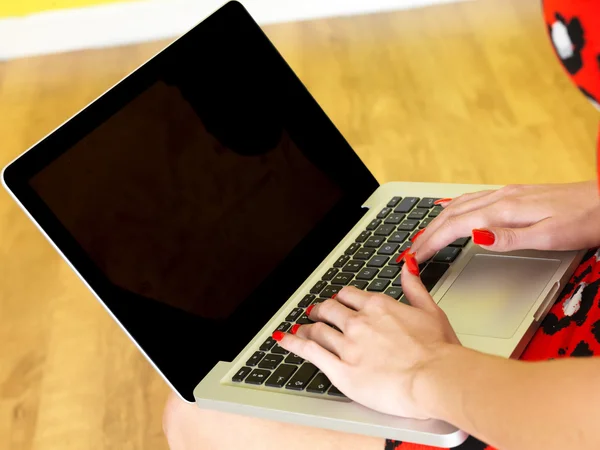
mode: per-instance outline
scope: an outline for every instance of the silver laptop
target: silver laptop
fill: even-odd
[[[410,245],[410,238],[441,212],[434,199],[452,197],[489,186],[407,183],[391,183],[380,186],[243,7],[231,1],[10,164],[2,173],[5,187],[170,385],[184,399],[202,407],[342,431],[446,447],[456,446],[466,439],[466,433],[438,420],[420,421],[379,414],[347,399],[316,367],[279,347],[270,337],[275,329],[286,331],[295,323],[309,323],[304,308],[332,296],[346,285],[384,293],[404,303],[396,256]],[[519,355],[583,255],[573,252],[491,254],[474,246],[465,237],[446,247],[421,268],[423,281],[451,321],[464,346],[506,357]]]

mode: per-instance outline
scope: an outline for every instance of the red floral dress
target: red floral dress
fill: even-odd
[[[600,355],[600,250],[589,251],[521,357],[522,360],[532,361],[571,357],[582,357]],[[556,53],[566,71],[581,92],[600,110],[600,0],[543,0],[545,23]],[[432,447],[387,440],[384,450],[426,450]],[[456,449],[463,450],[494,450],[490,446],[472,437]],[[600,136],[599,145],[598,172],[600,176]]]

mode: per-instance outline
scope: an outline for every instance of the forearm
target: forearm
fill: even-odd
[[[423,372],[415,384],[417,400],[425,402],[432,416],[449,422],[487,443],[503,450],[565,449],[570,448],[585,449],[600,448],[600,434],[597,423],[597,418],[600,408],[600,361],[593,359],[576,359],[531,363],[515,361],[489,356],[456,346],[448,347],[444,355]]]

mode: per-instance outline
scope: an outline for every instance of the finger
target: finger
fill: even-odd
[[[362,310],[370,297],[370,294],[364,291],[358,289],[354,287],[345,287],[337,294],[336,300],[348,307],[356,311]]]
[[[426,231],[412,246],[411,251],[416,254],[418,261],[422,262],[427,260],[433,256],[436,252],[447,246],[459,238],[464,237],[471,236],[473,230],[488,228],[492,223],[498,226],[504,226],[503,219],[498,210],[494,209],[493,204],[485,208],[462,215],[450,218],[444,222],[437,229],[433,230],[426,229]]]
[[[501,195],[498,190],[489,190],[463,195],[454,200],[426,227],[425,232],[429,236],[434,233],[449,219],[484,207],[494,203]],[[419,236],[418,243],[416,239],[412,247],[415,253],[420,252],[421,243],[425,240]]]
[[[344,347],[345,339],[343,334],[330,326],[322,322],[316,322],[318,323],[307,325],[303,325],[298,328],[296,335],[301,338],[311,340],[317,343],[327,350],[336,355],[341,356]]]
[[[454,198],[449,202],[445,203],[445,208],[449,207],[450,205],[455,206],[474,199],[488,195],[491,193],[495,192],[495,190],[484,190],[480,191],[459,195],[461,196]]]
[[[337,300],[338,296],[335,300],[331,299],[316,305],[312,308],[309,307],[306,311],[307,315],[312,321],[325,322],[336,326],[343,331],[346,327],[346,324],[349,319],[357,314],[356,311],[353,310],[344,305]]]
[[[290,334],[277,331],[273,333],[273,339],[277,341],[281,347],[311,362],[327,375],[330,379],[335,378],[342,372],[344,364],[336,355],[324,348],[316,342],[312,340],[306,339]]]
[[[410,302],[411,306],[425,310],[432,311],[438,309],[437,305],[421,281],[420,277],[413,275],[407,268],[407,264],[405,264],[401,274],[401,282],[403,291],[405,296]]]

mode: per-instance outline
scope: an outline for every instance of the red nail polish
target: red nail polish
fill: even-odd
[[[495,235],[488,230],[484,229],[475,229],[472,231],[473,241],[476,245],[489,246],[493,245],[495,242]]]
[[[405,258],[406,265],[410,273],[415,276],[419,276],[419,266],[416,260],[415,255],[414,253],[408,253]]]
[[[290,334],[295,335],[300,327],[302,325],[298,324],[294,324],[291,329],[290,332]]]
[[[397,260],[396,258],[396,263],[400,264],[406,255],[410,250],[410,248],[408,248],[398,255]]]
[[[335,299],[337,297],[338,293],[334,293],[331,298],[331,299]]]
[[[420,230],[416,235],[413,235],[415,236],[411,239],[411,243],[412,242],[414,243],[425,231],[425,229]]]
[[[285,334],[284,332],[279,331],[275,331],[274,333],[273,331],[272,337],[275,341],[279,342],[284,338]]]
[[[306,311],[306,315],[309,316],[311,312],[315,305],[311,305],[307,307]]]
[[[434,205],[439,205],[443,203],[447,203],[453,200],[452,198],[444,198],[442,199],[436,200],[434,203]]]

